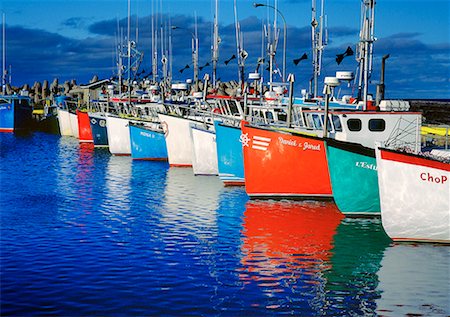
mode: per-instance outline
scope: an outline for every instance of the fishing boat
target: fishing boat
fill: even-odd
[[[380,215],[380,208],[377,171],[376,165],[375,152],[373,148],[366,147],[360,144],[341,141],[333,139],[326,139],[326,151],[333,196],[335,202],[341,212],[347,215]]]
[[[193,148],[190,135],[190,123],[195,123],[195,122],[180,116],[168,114],[158,114],[159,118],[164,129],[166,143],[168,154],[168,161],[170,166],[179,167],[192,167]]]
[[[362,27],[359,48],[360,72],[358,97],[355,99],[359,107],[351,110],[346,107],[329,109],[330,102],[333,98],[335,90],[341,82],[353,79],[352,72],[337,72],[335,77],[324,77],[324,108],[318,108],[292,105],[289,115],[290,120],[285,128],[252,124],[244,124],[242,128],[242,137],[247,141],[243,143],[244,155],[244,165],[247,193],[252,197],[279,197],[331,199],[335,191],[338,195],[338,202],[356,199],[355,205],[340,204],[343,212],[350,213],[377,213],[376,198],[367,200],[364,195],[371,193],[376,196],[376,188],[372,187],[370,191],[360,195],[361,182],[365,183],[361,188],[369,188],[375,183],[372,177],[366,178],[359,168],[373,167],[373,158],[358,156],[363,153],[367,154],[371,152],[362,148],[374,149],[376,141],[387,141],[395,134],[414,147],[419,147],[420,140],[421,113],[409,111],[409,102],[400,100],[385,100],[383,94],[377,94],[376,104],[368,92],[368,85],[372,69],[373,17],[374,1],[363,1],[362,6]],[[326,151],[326,138],[359,145],[330,142],[332,149]],[[346,182],[342,179],[354,176],[359,178]],[[339,160],[345,160],[348,169],[344,169]],[[330,172],[335,183],[331,184]],[[355,151],[358,146],[360,150],[356,156]],[[327,161],[327,152],[331,156]],[[409,132],[402,135],[403,130]]]
[[[33,107],[31,105],[31,100],[28,96],[12,95],[0,95],[0,132],[15,132],[27,130],[31,127]]]
[[[369,148],[374,148],[374,141],[385,141],[397,130],[401,131],[411,126],[411,122],[420,127],[421,113],[409,112],[354,111],[330,111],[327,116],[328,122],[324,124],[325,115],[315,110],[302,111],[300,120],[304,125],[295,129],[281,128],[243,123],[242,134],[246,191],[252,197],[281,198],[286,197],[302,199],[308,198],[331,199],[333,195],[328,164],[324,134],[334,139],[348,142],[357,143]],[[407,134],[406,138],[412,143],[420,144],[420,135]],[[326,125],[326,134],[322,129]]]
[[[93,139],[91,126],[88,112],[86,111],[82,111],[77,109],[76,112],[77,117],[78,121],[79,139],[80,144],[81,143],[93,143]]]
[[[218,162],[217,158],[216,135],[214,130],[214,126],[208,125],[192,124],[190,126],[190,132],[192,141],[193,149],[193,153],[192,162],[194,175],[218,175]]]
[[[90,126],[91,129],[93,142],[95,147],[107,147],[108,145],[108,136],[106,120],[106,116],[104,113],[96,112],[94,113],[90,112],[88,113]]]
[[[57,107],[54,103],[50,103],[50,100],[47,100],[43,108],[41,109],[33,109],[33,115],[35,120],[34,129],[38,131],[54,134],[60,134],[60,130],[58,120]]]
[[[72,101],[67,96],[61,95],[63,96],[56,96],[54,102],[56,103],[58,120],[60,131],[61,136],[73,136],[77,138],[79,137],[78,122],[78,118],[76,112],[76,102]]]
[[[130,139],[129,126],[131,119],[110,114],[106,114],[107,135],[108,139],[109,150],[111,154],[119,156],[131,156],[131,144]]]
[[[68,110],[69,117],[71,130],[71,136],[72,136],[79,139],[79,129],[78,120],[78,116],[75,109],[74,111]]]
[[[163,129],[159,123],[130,122],[129,128],[131,147],[131,155],[132,159],[139,160],[168,161],[167,148]]]
[[[394,149],[379,147],[376,152],[378,179],[380,194],[381,217],[383,226],[387,234],[393,241],[431,242],[450,243],[450,159],[450,155],[443,159],[439,159],[431,154],[427,155],[420,155]]]
[[[57,110],[57,114],[59,127],[61,136],[72,136],[71,119],[70,121],[69,110],[58,107]]]
[[[208,104],[203,104],[199,99],[193,104],[189,105],[185,104],[174,104],[169,107],[168,113],[159,113],[158,117],[164,129],[168,155],[168,159],[170,166],[179,167],[192,167],[193,164],[194,150],[191,134],[191,124],[196,124],[203,125],[210,130],[213,130],[213,121]]]
[[[219,177],[225,186],[242,186],[245,184],[243,159],[242,144],[240,141],[241,133],[242,135],[240,124],[236,125],[227,124],[216,120],[214,123],[216,134],[216,138],[218,169]]]

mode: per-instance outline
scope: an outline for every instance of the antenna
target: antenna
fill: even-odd
[[[5,14],[4,12],[2,15],[2,39],[3,43],[2,48],[2,94],[6,94],[6,34],[5,25],[6,21]]]

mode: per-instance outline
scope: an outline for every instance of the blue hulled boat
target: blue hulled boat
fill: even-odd
[[[31,105],[31,100],[28,96],[12,95],[0,95],[0,132],[11,132],[27,130],[31,128],[33,107]]]
[[[145,160],[166,161],[168,160],[168,156],[164,132],[162,128],[158,128],[158,124],[155,123],[151,126],[130,122],[129,126],[131,147],[131,155],[132,159]]]
[[[97,147],[107,147],[108,145],[108,140],[107,129],[106,118],[103,114],[99,113],[88,113],[92,132],[92,136],[94,144]]]
[[[243,159],[242,144],[240,140],[241,134],[241,130],[239,126],[228,125],[219,121],[215,121],[217,152],[219,177],[225,185],[234,186],[242,186],[245,184]]]

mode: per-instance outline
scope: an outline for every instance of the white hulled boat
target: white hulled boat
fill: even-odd
[[[430,155],[420,155],[379,147],[376,152],[382,223],[387,234],[395,241],[408,241],[431,242],[450,243],[450,159],[438,159]]]
[[[206,129],[203,125],[191,124],[191,135],[193,146],[193,155],[192,162],[194,175],[218,175],[218,164],[216,142],[216,135],[213,126],[206,126],[210,129]]]

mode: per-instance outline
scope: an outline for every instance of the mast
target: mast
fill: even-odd
[[[360,74],[358,92],[358,100],[362,97],[364,110],[366,109],[367,105],[369,80],[372,74],[373,54],[374,30],[374,12],[375,0],[364,0],[362,4],[362,9],[361,26],[358,56],[360,67]]]
[[[3,13],[2,16],[2,43],[3,41],[2,50],[2,94],[6,94],[6,34],[5,25],[6,21],[5,17],[5,13]]]
[[[130,36],[131,12],[131,7],[130,0],[128,0],[128,16],[127,35],[127,44],[128,48],[127,52],[128,58],[128,94],[129,106],[131,106],[131,85],[130,81],[131,75],[130,77],[131,65],[131,43]]]
[[[323,35],[324,29],[324,18],[325,20],[324,11],[324,0],[321,0],[320,9],[321,14],[318,22],[317,17],[317,7],[316,0],[312,0],[312,20],[311,24],[312,28],[312,44],[313,66],[313,82],[310,86],[310,90],[313,94],[313,97],[317,97],[318,93],[318,78],[321,72],[321,68],[322,56],[323,50],[326,44],[326,35],[325,40]]]
[[[218,28],[219,30],[218,21],[218,0],[215,0],[215,9],[214,20],[213,41],[213,48],[212,53],[213,51],[212,61],[213,65],[212,82],[212,83],[215,88],[217,77],[216,72],[217,74],[217,64],[219,56],[218,48],[219,42],[219,37]]]
[[[155,29],[155,3],[156,2],[152,1],[152,12],[151,27],[151,31],[152,51],[152,73],[153,83],[156,83],[157,71],[157,54],[158,56],[157,49],[157,33]]]
[[[239,72],[238,70],[239,80],[241,84],[241,88],[243,85],[245,80],[244,75],[244,62],[242,46],[242,35],[240,29],[240,25],[238,21],[237,12],[237,5],[236,0],[234,0],[234,10],[235,24],[236,42],[237,56],[238,66]]]

